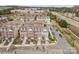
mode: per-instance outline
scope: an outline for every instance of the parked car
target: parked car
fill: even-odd
[[[60,37],[63,37],[61,36],[63,35],[59,34]]]

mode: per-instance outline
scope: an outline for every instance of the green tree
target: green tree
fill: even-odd
[[[59,23],[60,26],[64,28],[67,28],[68,24],[65,20],[60,20]]]
[[[0,10],[0,15],[11,14],[11,10],[15,9],[13,8],[8,8],[10,9],[6,9]]]

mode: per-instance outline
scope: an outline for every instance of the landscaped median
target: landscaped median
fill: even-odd
[[[49,39],[48,42],[51,43],[56,43],[57,40],[56,39],[49,31],[49,36],[48,34]]]
[[[62,29],[64,30],[63,35],[64,33],[64,36],[69,43],[72,47],[76,48],[78,54],[79,52],[79,38],[76,37],[75,34],[74,34],[68,29]]]

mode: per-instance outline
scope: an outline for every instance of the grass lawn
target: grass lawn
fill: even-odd
[[[26,40],[26,44],[30,44],[30,42],[34,43],[32,44],[37,44],[38,41],[36,40],[32,40],[28,41],[30,40]]]
[[[30,41],[28,40],[26,40],[26,44],[30,44]]]
[[[45,44],[45,40],[41,40],[41,44]]]
[[[4,45],[7,45],[11,42],[6,41]]]
[[[32,40],[33,44],[37,44],[38,41],[34,40],[33,41]]]
[[[75,39],[69,34],[67,32],[63,32],[63,35],[64,37],[71,46],[74,47],[74,41]]]
[[[0,45],[2,42],[2,40],[0,40]]]
[[[22,44],[22,40],[21,40],[18,38],[14,40],[13,44]]]
[[[48,42],[51,43],[55,43],[56,42],[56,38],[54,36],[53,38],[49,38]]]
[[[79,53],[79,40],[74,38],[72,34],[70,33],[64,32],[64,36],[69,44],[77,50],[77,53]]]
[[[48,40],[49,43],[55,43],[55,41]]]

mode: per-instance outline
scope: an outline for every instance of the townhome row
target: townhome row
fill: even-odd
[[[16,20],[14,21],[10,21],[6,23],[0,27],[0,32],[1,34],[0,39],[1,39],[5,40],[3,39],[10,40],[11,38],[15,38],[14,39],[18,36],[18,33],[20,33],[20,39],[43,39],[48,40],[48,28],[46,26],[46,22],[45,24],[44,20],[37,20],[33,21],[35,20],[30,21],[22,22],[24,20],[18,20],[20,21]]]
[[[16,38],[18,35],[18,30],[21,25],[22,22],[20,21],[16,22],[18,21],[12,21],[8,22],[4,24],[0,27],[0,32],[1,34],[0,39],[4,40],[7,39],[5,40],[10,40],[12,38]]]
[[[34,21],[43,20],[46,24],[50,24],[50,17],[45,15],[40,14],[42,15],[38,14],[39,15],[31,14],[29,15],[27,14],[23,15],[17,15],[14,17],[18,20],[21,20],[23,22],[30,21]]]
[[[33,40],[31,39],[39,40],[43,40],[41,39],[48,40],[48,31],[46,27],[46,25],[45,27],[43,21],[28,21],[24,23],[20,28],[20,38],[23,39],[27,39],[31,40],[29,39]]]
[[[41,14],[40,13],[44,14],[48,14],[46,13],[49,12],[49,9],[45,9],[33,8],[27,8],[23,9],[19,9],[11,10],[12,13],[25,14],[25,13],[28,14],[35,14],[33,13],[39,14],[37,13]]]
[[[11,40],[12,38],[16,39],[19,35],[19,37],[21,40],[26,39],[30,40],[35,39],[36,40],[40,40],[45,39],[43,40],[48,40],[48,29],[50,28],[47,27],[49,23],[50,25],[50,17],[44,14],[42,14],[46,12],[43,10],[39,10],[35,9],[31,10],[33,9],[28,10],[30,9],[27,9],[23,10],[19,10],[21,11],[15,10],[12,11],[16,13],[16,12],[20,12],[16,14],[15,14],[14,18],[15,16],[15,20],[11,21],[7,21],[9,22],[3,24],[2,26],[1,24],[0,30],[1,36],[0,34],[0,39],[5,40],[6,39],[7,40]],[[31,13],[32,12],[34,13]]]

